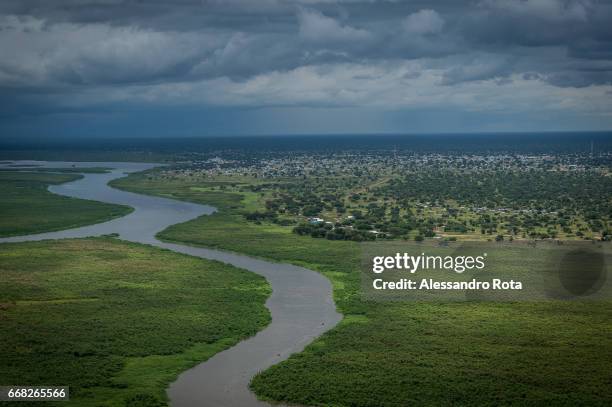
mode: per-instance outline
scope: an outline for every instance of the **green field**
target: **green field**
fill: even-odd
[[[107,238],[93,238],[0,245],[0,322],[3,334],[0,343],[0,383],[15,385],[70,385],[71,404],[82,406],[152,406],[165,405],[165,388],[181,372],[262,329],[269,321],[269,314],[264,304],[271,290],[262,277],[221,263],[174,253],[169,251]]]
[[[60,174],[41,172],[7,172],[1,171],[0,176],[0,229],[0,237],[47,232],[76,227],[96,223],[125,215],[132,211],[131,207],[61,196],[48,192],[47,187],[52,184],[59,184],[79,179],[82,175],[65,173]]]
[[[612,358],[612,306],[609,302],[483,303],[379,303],[362,301],[359,290],[359,245],[353,242],[316,239],[291,233],[291,228],[265,223],[259,225],[245,220],[241,213],[263,204],[256,194],[247,193],[243,202],[214,188],[214,182],[205,183],[186,180],[166,180],[142,174],[135,174],[115,182],[115,186],[139,192],[173,197],[216,205],[221,212],[168,228],[159,236],[166,240],[226,249],[306,266],[321,272],[333,281],[335,301],[345,318],[339,326],[321,337],[299,354],[257,376],[252,383],[252,388],[261,398],[307,405],[330,406],[402,406],[414,404],[437,405],[544,405],[611,405],[612,389],[609,362]]]

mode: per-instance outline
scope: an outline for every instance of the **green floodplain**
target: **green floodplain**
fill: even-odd
[[[269,323],[269,314],[264,304],[270,292],[268,285],[262,277],[230,266],[139,244],[129,243],[110,238],[90,238],[21,243],[0,244],[0,321],[3,333],[0,343],[0,383],[16,385],[70,385],[70,404],[82,406],[166,406],[165,388],[183,371],[255,333]]]
[[[243,214],[261,209],[264,203],[257,192],[224,192],[227,181],[156,178],[155,171],[131,175],[113,182],[113,186],[132,191],[215,205],[220,212],[166,229],[159,238],[195,245],[220,248],[308,267],[326,275],[333,283],[335,300],[344,317],[340,325],[313,342],[304,351],[254,377],[251,388],[263,399],[288,403],[323,406],[498,405],[550,404],[555,405],[611,405],[612,399],[610,364],[612,357],[612,304],[604,302],[489,303],[485,302],[417,303],[363,301],[360,291],[359,242],[317,239],[292,233],[292,227],[265,222],[248,222]],[[80,405],[109,405],[152,406],[165,404],[165,387],[182,371],[261,329],[270,320],[264,305],[270,288],[261,277],[226,265],[108,238],[99,238],[0,245],[0,317],[8,339],[2,345],[1,382],[71,384],[72,399]],[[13,206],[14,217],[28,220],[24,205]],[[42,186],[37,193],[51,194]]]
[[[132,211],[130,207],[68,197],[56,195],[47,190],[49,185],[59,184],[80,179],[82,175],[70,173],[72,169],[58,170],[63,173],[52,173],[44,171],[29,172],[15,171],[0,171],[0,233],[0,237],[47,232],[93,224],[126,215]],[[99,172],[104,170],[95,168],[84,171]]]
[[[292,233],[292,228],[264,222],[256,223],[246,221],[244,214],[264,207],[260,195],[250,192],[240,194],[223,192],[225,182],[195,182],[188,179],[165,179],[140,173],[112,182],[115,187],[143,193],[212,204],[221,209],[217,213],[166,229],[158,236],[164,240],[225,249],[304,266],[321,272],[333,282],[336,304],[345,317],[338,327],[325,334],[300,353],[256,376],[251,385],[258,396],[266,400],[317,406],[492,405],[552,404],[557,405],[610,405],[612,401],[612,378],[609,362],[612,358],[612,307],[610,302],[531,302],[509,303],[474,302],[432,303],[363,301],[360,291],[359,242],[316,239]]]

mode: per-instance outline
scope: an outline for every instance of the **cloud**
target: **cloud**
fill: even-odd
[[[156,31],[134,27],[117,27],[106,24],[80,24],[66,23],[48,24],[43,20],[32,17],[17,18],[11,15],[0,19],[0,48],[4,57],[0,61],[0,83],[14,86],[55,85],[62,83],[71,84],[92,84],[145,82],[186,74],[196,59],[219,44],[219,39],[202,34]]]
[[[342,25],[334,19],[326,16],[315,10],[300,8],[298,9],[299,33],[300,37],[306,40],[319,43],[363,41],[370,39],[371,35],[368,31],[351,27],[347,25]]]
[[[106,109],[115,104],[132,106],[187,106],[199,109],[215,106],[243,108],[317,106],[389,109],[399,106],[490,111],[508,104],[525,112],[546,106],[595,112],[612,105],[612,1],[573,0],[441,0],[430,10],[423,2],[330,0],[265,0],[256,4],[247,0],[192,2],[156,2],[65,0],[46,2],[34,0],[5,0],[0,3],[0,98],[4,113],[51,112],[63,109]]]
[[[440,32],[443,29],[445,21],[435,10],[428,9],[424,9],[414,13],[410,14],[403,22],[404,29],[408,32],[414,34],[432,34]]]
[[[87,108],[101,104],[105,106],[120,106],[127,109],[162,106],[170,108],[180,106],[255,108],[303,107],[318,108],[431,109],[440,108],[483,113],[501,111],[520,113],[570,110],[574,112],[588,112],[602,114],[606,111],[606,102],[610,97],[605,90],[594,87],[583,87],[579,89],[555,86],[541,80],[536,76],[509,74],[502,81],[498,75],[486,75],[468,70],[467,74],[477,75],[480,80],[458,81],[451,86],[444,82],[449,74],[447,69],[429,66],[421,62],[412,61],[399,63],[357,64],[349,63],[300,67],[285,71],[274,71],[252,77],[246,80],[234,81],[228,78],[203,79],[191,82],[146,84],[117,87],[103,87],[89,88],[66,99],[58,95],[49,100],[50,104],[61,109]]]
[[[478,7],[467,14],[465,32],[470,40],[482,44],[487,43],[491,46],[516,45],[532,47],[549,46],[571,46],[573,41],[586,37],[597,35],[598,27],[591,24],[596,15],[590,3],[574,0],[522,0],[518,1],[502,0],[483,0]],[[600,12],[606,12],[607,7],[602,5]]]
[[[506,56],[500,55],[481,54],[475,55],[469,60],[463,60],[461,63],[453,64],[451,68],[445,71],[441,83],[444,85],[454,85],[462,82],[477,81],[493,79],[499,79],[507,77],[512,74],[514,66],[512,60]]]
[[[589,1],[573,0],[568,1],[563,0],[485,0],[481,4],[481,6],[506,13],[523,18],[536,18],[544,20],[566,22],[574,22],[572,21],[584,22],[587,20],[588,12],[591,3]]]

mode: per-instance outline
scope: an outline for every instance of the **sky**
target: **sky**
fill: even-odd
[[[277,134],[490,132],[612,130],[612,0],[456,0],[428,1],[374,0],[177,0],[173,1],[67,0],[1,0],[0,5],[0,137],[141,137]]]

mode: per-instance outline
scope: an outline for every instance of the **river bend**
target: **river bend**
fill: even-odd
[[[79,238],[115,233],[123,240],[152,245],[177,252],[225,263],[256,273],[266,278],[272,288],[272,293],[266,303],[272,318],[271,323],[256,335],[240,342],[233,347],[218,353],[206,361],[182,373],[167,389],[170,405],[177,407],[236,407],[269,406],[269,404],[258,400],[247,386],[254,375],[300,351],[317,337],[337,324],[341,318],[333,303],[331,283],[319,273],[294,265],[271,262],[231,252],[163,242],[156,239],[156,234],[169,226],[215,212],[215,207],[118,190],[110,187],[108,182],[127,174],[152,168],[157,165],[143,163],[14,161],[1,163],[0,168],[25,169],[14,165],[34,165],[47,168],[70,168],[103,167],[112,168],[111,172],[101,174],[83,173],[84,178],[63,184],[50,186],[49,191],[61,195],[134,207],[133,212],[125,216],[97,224],[60,231],[4,238],[0,238],[0,242],[20,242],[50,239]]]

